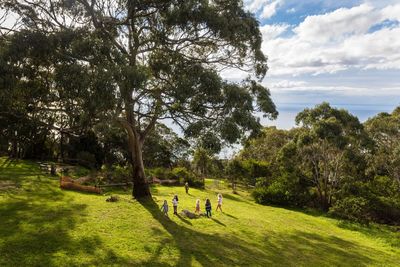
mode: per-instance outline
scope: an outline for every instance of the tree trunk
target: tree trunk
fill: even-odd
[[[137,199],[140,198],[151,196],[150,189],[145,177],[143,160],[142,153],[142,143],[139,138],[133,135],[129,135],[129,145],[132,157],[132,164],[133,170],[132,177],[133,185],[132,196]]]
[[[329,201],[326,190],[321,196],[321,203],[323,211],[327,212],[329,209],[330,205]]]

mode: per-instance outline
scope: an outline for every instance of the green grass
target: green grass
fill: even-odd
[[[58,180],[40,172],[36,164],[25,161],[18,162],[0,158],[0,266],[182,266],[400,266],[400,234],[392,231],[389,227],[374,225],[368,228],[322,216],[280,208],[255,204],[246,191],[239,191],[239,195],[234,195],[222,184],[218,186],[208,180],[206,190],[190,189],[190,195],[185,195],[183,187],[165,187],[157,186],[152,189],[154,201],[148,200],[141,203],[130,198],[130,192],[112,192],[119,195],[121,200],[115,203],[105,202],[106,196],[102,196],[59,190]],[[195,200],[199,197],[203,201],[208,196],[214,204],[212,219],[203,218],[191,220],[186,218],[173,216],[170,211],[170,220],[160,213],[160,205],[165,198],[170,202],[174,193],[179,195],[180,205],[179,209],[194,209]],[[217,192],[222,192],[224,196],[223,214],[214,212]]]

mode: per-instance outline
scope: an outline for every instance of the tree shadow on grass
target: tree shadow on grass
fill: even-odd
[[[233,195],[229,194],[223,194],[223,198],[244,203],[251,205],[255,205],[256,204],[252,201],[241,198],[239,198]]]
[[[9,158],[10,157],[4,158],[6,159],[0,157],[0,161],[2,161],[1,165],[0,163],[0,168],[6,168],[10,166],[12,164],[18,163],[18,160],[17,159]]]
[[[173,215],[175,216],[180,219],[180,220],[186,224],[191,225],[193,224],[189,221],[189,220],[178,214],[179,215]]]
[[[371,253],[377,253],[376,251],[333,236],[325,237],[319,235],[302,232],[275,234],[273,236],[265,238],[265,242],[254,242],[251,236],[245,240],[231,234],[208,234],[196,231],[190,228],[177,224],[173,221],[166,219],[159,210],[157,205],[151,198],[140,202],[163,227],[171,236],[171,242],[173,242],[179,251],[179,258],[176,262],[175,266],[191,266],[194,260],[202,266],[241,266],[245,265],[260,266],[287,266],[306,265],[309,263],[316,266],[332,266],[336,265],[361,266],[371,265],[375,262],[367,256]],[[142,262],[141,265],[152,266],[157,266],[162,263],[159,259],[161,248],[159,248],[157,253],[150,260]],[[160,247],[164,245],[160,243]]]
[[[315,217],[322,217],[334,219],[338,220],[336,225],[341,228],[344,229],[358,232],[368,237],[375,239],[381,239],[385,241],[389,245],[393,247],[400,248],[400,232],[396,231],[395,227],[382,224],[378,224],[372,223],[368,225],[362,224],[355,222],[345,220],[341,220],[325,212],[321,211],[317,209],[304,209],[293,207],[284,207],[271,205],[272,207],[298,212]]]
[[[400,232],[396,231],[396,227],[390,227],[392,226],[371,224],[367,226],[358,223],[346,221],[339,221],[337,225],[341,228],[361,233],[366,236],[376,239],[382,239],[388,244],[393,247],[400,248]]]
[[[226,224],[225,224],[218,220],[214,218],[211,218],[211,220],[222,226],[226,227]]]
[[[234,219],[237,220],[238,218],[237,217],[232,215],[225,212],[222,212],[223,215],[224,213],[224,215]]]
[[[296,231],[286,235],[280,235],[272,237],[266,237],[265,242],[271,253],[280,256],[281,261],[290,265],[290,261],[286,261],[289,259],[293,259],[292,264],[297,261],[297,265],[320,266],[360,266],[385,265],[381,262],[377,262],[369,256],[381,254],[383,259],[384,258],[390,259],[391,255],[375,250],[360,243],[354,243],[332,235],[326,236],[322,236],[318,234],[300,231]],[[395,261],[390,261],[391,266],[395,266]]]
[[[75,203],[72,198],[59,189],[54,182],[44,177],[37,176],[26,179],[25,183],[29,182],[29,186],[15,194],[9,194],[0,203],[0,266],[49,266],[72,265],[82,265],[82,262],[76,262],[75,255],[88,255],[85,264],[94,265],[109,263],[125,264],[129,261],[116,255],[112,250],[106,248],[96,233],[85,233],[79,237],[75,237],[70,233],[79,224],[86,220],[86,204]],[[98,257],[93,256],[98,252]]]
[[[172,237],[173,241],[179,250],[180,257],[179,258],[175,265],[178,266],[191,266],[192,260],[195,260],[203,266],[212,266],[227,265],[232,266],[238,263],[246,263],[246,257],[240,256],[240,253],[231,253],[236,249],[245,255],[253,255],[258,258],[262,258],[263,252],[256,249],[252,249],[246,242],[236,238],[234,240],[224,238],[218,235],[212,235],[198,232],[186,227],[179,225],[172,221],[165,218],[158,208],[158,205],[151,199],[140,200],[143,207],[149,211],[151,215],[155,218]],[[156,254],[150,260],[140,263],[141,265],[152,266],[156,266],[161,264]]]

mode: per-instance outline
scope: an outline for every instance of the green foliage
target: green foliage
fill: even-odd
[[[5,48],[0,50],[0,68],[5,70],[4,82],[14,102],[23,105],[25,99],[19,100],[17,91],[37,90],[36,100],[30,102],[30,111],[21,111],[30,120],[33,114],[38,114],[37,120],[52,129],[75,136],[93,129],[99,121],[116,122],[127,132],[126,144],[132,155],[128,162],[132,164],[134,181],[139,189],[132,193],[137,197],[151,194],[144,180],[143,153],[156,153],[155,157],[148,157],[145,163],[153,167],[156,159],[162,161],[164,166],[168,165],[168,156],[163,158],[167,146],[147,147],[148,151],[142,149],[144,143],[154,129],[158,120],[169,119],[182,129],[186,138],[200,140],[200,145],[214,154],[220,151],[224,143],[238,143],[241,138],[259,132],[261,125],[254,112],[261,111],[264,116],[276,118],[277,112],[270,96],[269,90],[260,84],[267,71],[267,58],[261,50],[262,37],[258,23],[253,14],[245,10],[242,1],[152,1],[148,3],[138,3],[134,1],[121,1],[105,0],[98,4],[91,4],[86,1],[42,1],[27,3],[11,0],[3,0],[0,7],[18,17],[20,25],[4,37]],[[226,67],[247,70],[249,78],[240,83],[224,81],[219,74],[220,69]],[[109,159],[118,160],[111,154]]]
[[[155,167],[157,168],[149,169],[148,170],[149,174],[154,177],[161,180],[165,180],[172,179],[171,170],[167,168],[159,167]]]
[[[376,176],[367,181],[350,181],[343,186],[337,196],[337,200],[332,209],[332,213],[336,216],[357,221],[364,222],[372,221],[391,224],[397,224],[400,220],[400,193],[398,190],[397,183],[387,176]]]
[[[244,149],[240,151],[240,156],[245,159],[250,159],[261,160],[269,162],[272,162],[276,160],[276,157],[279,151],[290,139],[288,131],[278,129],[275,127],[265,127],[257,137],[246,140],[244,145]]]
[[[115,164],[113,165],[104,165],[102,166],[100,171],[98,174],[99,180],[98,178],[97,183],[101,184],[105,184],[124,183],[131,182],[132,178],[132,168],[128,166],[122,166]]]
[[[173,177],[179,180],[180,184],[185,184],[183,183],[188,182],[189,185],[193,187],[202,188],[204,188],[204,180],[197,177],[196,176],[196,175],[184,167],[177,167],[173,169],[172,169],[171,173]]]
[[[198,147],[194,152],[193,159],[193,163],[196,170],[200,176],[206,176],[209,172],[211,168],[211,160],[210,152],[205,149],[201,147]]]
[[[76,160],[79,164],[88,168],[94,168],[96,164],[96,160],[95,155],[94,155],[89,152],[85,151],[81,151],[76,154]]]
[[[256,202],[261,204],[278,205],[286,206],[291,204],[289,200],[289,193],[283,183],[279,183],[278,181],[274,181],[268,186],[257,186],[253,192],[252,193],[253,197],[254,197]]]
[[[258,178],[255,189],[252,193],[257,203],[264,204],[268,204],[285,206],[298,207],[312,206],[313,200],[313,196],[304,182],[298,177],[290,173],[283,173],[280,177],[266,178]]]
[[[350,196],[346,198],[338,200],[335,204],[330,210],[330,213],[338,217],[346,219],[363,223],[368,223],[371,219],[369,216],[369,206],[370,202],[363,197]]]
[[[244,176],[244,180],[247,184],[252,185],[254,186],[256,183],[256,179],[262,177],[271,177],[272,175],[270,168],[270,164],[268,162],[251,159],[247,160],[245,160],[241,162],[242,167],[245,173]]]
[[[204,180],[199,177],[198,178],[195,174],[185,167],[176,167],[171,170],[171,169],[167,168],[157,167],[158,168],[151,169],[149,170],[149,174],[154,177],[161,180],[176,180],[177,182],[178,183],[183,185],[186,182],[188,182],[190,186],[194,187],[203,188],[204,186]]]
[[[169,167],[176,166],[178,161],[187,159],[190,151],[190,145],[185,139],[181,138],[169,128],[162,124],[157,124],[154,130],[147,138],[144,144],[143,148],[144,160],[144,164],[149,168],[158,167]]]
[[[399,213],[400,190],[399,175],[399,140],[400,122],[397,108],[392,114],[382,113],[370,119],[363,125],[352,115],[345,110],[332,108],[327,102],[310,109],[306,109],[297,115],[296,120],[300,126],[289,131],[279,130],[271,127],[264,129],[258,137],[246,141],[245,146],[239,155],[247,160],[256,159],[270,161],[270,175],[265,178],[257,179],[256,187],[253,194],[258,203],[303,207],[318,207],[338,217],[363,223],[374,222],[393,224],[398,224],[400,220]],[[250,178],[249,168],[244,168],[245,164],[235,159],[230,167],[235,167],[231,172],[246,179]]]
[[[270,164],[268,162],[252,159],[248,159],[244,160],[239,157],[235,157],[227,162],[225,169],[225,176],[231,181],[233,191],[235,192],[237,183],[245,184],[247,186],[255,186],[257,181],[266,181],[267,179],[271,179],[272,173]]]

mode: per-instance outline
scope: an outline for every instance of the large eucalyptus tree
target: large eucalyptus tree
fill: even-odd
[[[143,144],[157,121],[168,119],[177,124],[189,138],[202,138],[204,147],[219,147],[222,142],[236,143],[243,135],[260,129],[259,119],[254,115],[257,110],[273,119],[277,114],[268,90],[259,84],[267,71],[266,58],[261,50],[262,37],[259,30],[259,24],[252,14],[244,10],[242,1],[232,0],[131,0],[3,0],[0,5],[2,9],[16,14],[18,25],[11,29],[2,24],[2,34],[26,35],[39,34],[45,43],[49,45],[47,67],[48,78],[53,80],[47,85],[65,94],[58,98],[61,107],[68,101],[72,109],[76,105],[85,110],[89,108],[86,118],[108,118],[118,122],[126,131],[133,164],[133,197],[150,196],[149,188],[145,178],[142,151]],[[239,69],[248,73],[249,77],[239,83],[230,83],[220,78],[220,71],[225,69]],[[29,64],[34,53],[25,53],[18,63]],[[27,51],[41,51],[41,45],[31,45]],[[64,111],[57,109],[58,115]]]

